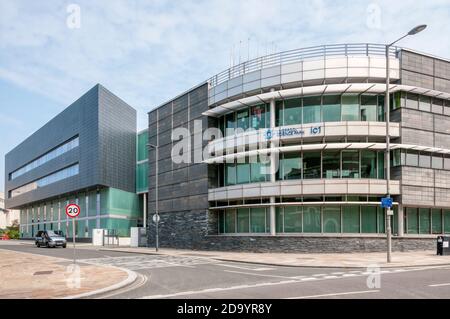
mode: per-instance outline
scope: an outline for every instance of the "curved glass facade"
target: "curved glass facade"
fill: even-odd
[[[313,179],[331,179],[335,178],[366,179],[384,179],[384,151],[360,150],[334,150],[330,151],[292,152],[279,154],[279,168],[276,177],[277,180]],[[249,158],[236,160],[232,163],[228,163],[218,166],[221,171],[218,175],[222,177],[219,182],[219,186],[225,186],[270,181],[270,163],[263,163],[260,159],[250,162]]]

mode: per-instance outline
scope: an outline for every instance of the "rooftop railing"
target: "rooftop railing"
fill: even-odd
[[[340,44],[324,45],[297,49],[281,52],[260,57],[238,64],[216,75],[208,80],[212,88],[226,81],[241,75],[266,68],[281,65],[314,59],[321,57],[325,59],[329,57],[350,56],[386,56],[386,46],[383,44],[376,44],[362,43],[360,44]],[[397,57],[398,47],[390,47],[389,55],[392,57]]]

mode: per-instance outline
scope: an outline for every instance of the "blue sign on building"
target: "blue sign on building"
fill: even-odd
[[[384,208],[392,208],[393,204],[393,199],[389,197],[386,197],[381,199],[381,207]]]

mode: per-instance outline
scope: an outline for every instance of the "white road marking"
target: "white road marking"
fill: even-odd
[[[256,268],[245,267],[241,266],[226,264],[219,264],[221,263],[215,265],[226,267],[241,269],[248,270],[257,271],[261,271],[274,270],[275,268],[264,267]]]
[[[322,278],[327,279],[334,279],[339,277],[337,276],[325,276]]]
[[[292,279],[296,277],[282,276],[276,275],[260,274],[244,272],[228,270],[224,270],[224,272],[235,273],[248,275],[257,276],[268,277],[277,278]]]
[[[343,274],[342,277],[355,277],[360,275],[353,273],[349,273],[347,274]]]
[[[308,277],[306,278],[302,278],[301,281],[307,281],[318,280],[318,278],[314,277]]]
[[[334,293],[318,295],[303,296],[295,297],[290,297],[285,299],[304,299],[313,298],[328,297],[333,296],[352,295],[357,294],[376,293],[380,291],[378,290],[367,290],[365,291],[354,291],[350,292]]]
[[[428,285],[430,287],[439,287],[446,286],[450,286],[450,283],[444,283],[440,284],[436,284]]]
[[[333,272],[332,275],[340,275],[344,274],[344,272]]]
[[[312,276],[316,277],[325,276],[328,274],[315,274]]]

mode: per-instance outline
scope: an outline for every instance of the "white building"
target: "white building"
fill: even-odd
[[[20,212],[16,210],[6,210],[5,208],[4,193],[0,191],[0,229],[5,229],[7,226],[11,226],[14,221],[14,220],[18,220],[20,223]]]

